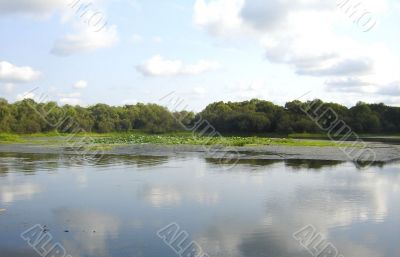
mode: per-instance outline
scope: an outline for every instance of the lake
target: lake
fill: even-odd
[[[205,256],[216,257],[281,257],[336,256],[327,252],[328,246],[345,257],[400,257],[400,163],[380,164],[364,169],[358,169],[354,164],[346,162],[291,160],[287,161],[259,160],[241,160],[233,169],[227,169],[214,159],[205,159],[200,156],[176,157],[120,156],[105,156],[101,159],[82,160],[77,157],[64,155],[37,155],[2,153],[0,157],[0,257],[9,257],[60,256],[83,257],[141,257]]]

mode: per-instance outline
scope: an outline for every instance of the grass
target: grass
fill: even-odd
[[[11,143],[16,143],[21,142],[23,141],[19,135],[6,133],[0,133],[0,144]]]

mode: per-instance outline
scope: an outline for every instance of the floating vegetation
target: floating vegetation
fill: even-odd
[[[212,137],[189,135],[138,135],[132,134],[130,135],[121,135],[109,136],[94,139],[94,143],[106,145],[115,144],[146,144],[169,145],[210,145],[233,146],[252,146],[275,145],[298,146],[339,146],[335,142],[319,140],[305,140],[285,139],[281,139],[261,137],[241,137],[237,136],[221,137]]]

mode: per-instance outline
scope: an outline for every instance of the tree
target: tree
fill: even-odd
[[[0,98],[0,132],[10,132],[11,129],[11,125],[13,121],[13,118],[10,105],[8,103],[5,99]]]
[[[90,111],[94,121],[94,125],[93,127],[94,131],[101,133],[105,133],[112,132],[116,130],[116,123],[118,123],[119,119],[119,118],[116,112],[109,106],[105,104],[97,104],[97,105],[90,107],[89,108],[89,112]]]
[[[152,133],[161,133],[192,128],[198,121],[208,121],[218,132],[237,133],[260,133],[265,132],[288,133],[310,133],[321,132],[315,119],[322,115],[328,110],[334,113],[329,122],[333,123],[343,119],[356,133],[400,132],[400,108],[388,106],[384,104],[368,104],[360,102],[355,106],[349,109],[344,106],[334,103],[325,103],[318,99],[306,102],[294,101],[286,103],[284,107],[275,105],[270,102],[256,99],[240,102],[218,102],[210,104],[201,112],[196,114],[188,111],[171,112],[164,107],[154,104],[146,104],[126,105],[121,107],[98,104],[88,107],[65,105],[61,107],[56,102],[38,103],[31,99],[27,99],[13,103],[9,103],[4,99],[0,98],[0,132],[29,133],[56,131],[65,133],[88,132],[97,132],[101,133],[116,132],[126,132],[138,129]]]

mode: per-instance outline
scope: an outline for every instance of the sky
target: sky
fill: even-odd
[[[151,102],[163,105],[162,98],[172,93],[184,101],[186,109],[198,111],[214,101],[242,101],[257,98],[283,105],[289,101],[319,99],[351,106],[360,101],[400,106],[400,44],[400,0],[185,0],[0,0],[0,96],[11,102],[31,98],[41,101],[56,101],[60,104],[77,104],[86,106],[98,103],[120,105]]]

